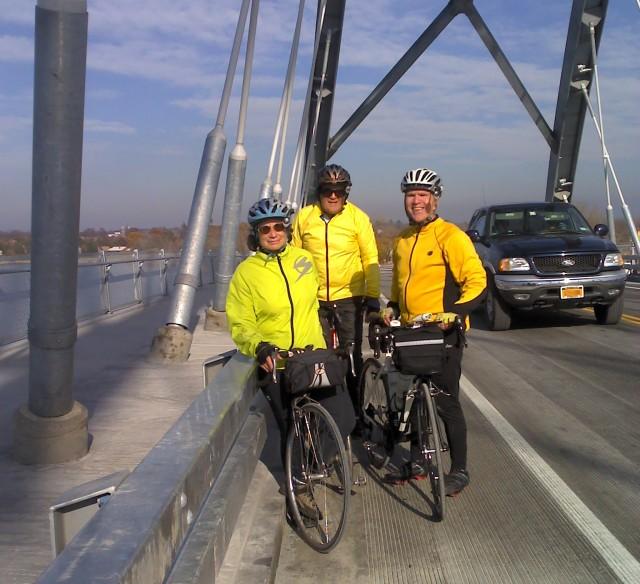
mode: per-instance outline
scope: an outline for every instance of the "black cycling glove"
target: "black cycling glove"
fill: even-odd
[[[256,348],[256,359],[261,366],[267,361],[268,357],[271,357],[278,348],[274,345],[267,342],[260,342]]]
[[[380,313],[380,303],[378,298],[370,297],[366,297],[364,302],[365,306],[365,311],[368,316],[371,313]]]

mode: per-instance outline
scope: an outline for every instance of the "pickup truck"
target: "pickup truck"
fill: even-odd
[[[616,324],[620,320],[623,310],[623,295],[626,278],[622,256],[614,243],[605,238],[608,233],[607,225],[599,224],[592,229],[579,210],[569,203],[516,203],[495,205],[481,208],[473,213],[467,232],[473,242],[487,272],[488,286],[485,308],[486,316],[491,330],[506,330],[510,328],[513,317],[518,310],[529,310],[535,308],[553,308],[558,309],[592,307],[598,324]]]

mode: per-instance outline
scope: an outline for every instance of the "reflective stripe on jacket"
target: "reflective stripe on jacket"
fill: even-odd
[[[316,348],[326,348],[318,313],[317,289],[318,285],[317,273],[309,252],[288,245],[283,252],[277,255],[270,255],[260,252],[243,260],[236,269],[230,283],[226,303],[226,312],[229,329],[233,340],[241,353],[254,358],[257,345],[262,341],[271,343],[282,349],[312,345]]]
[[[486,285],[486,274],[482,264],[469,237],[455,225],[436,217],[434,221],[422,227],[412,226],[406,229],[399,235],[394,244],[393,263],[393,275],[390,301],[399,304],[402,322],[407,323],[423,313],[452,312],[466,316],[481,302]]]
[[[319,276],[318,299],[325,301],[333,301],[358,296],[364,296],[378,298],[380,292],[378,256],[378,252],[372,225],[368,215],[349,201],[340,213],[325,221],[319,203],[309,205],[300,210],[294,220],[292,244],[307,250],[312,254]]]

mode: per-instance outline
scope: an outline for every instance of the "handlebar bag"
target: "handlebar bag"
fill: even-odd
[[[414,328],[399,328],[392,331],[394,348],[392,359],[397,369],[403,373],[415,375],[434,375],[442,372],[444,367],[445,345],[443,331],[436,326],[425,326]]]
[[[286,386],[290,394],[294,395],[318,388],[335,386],[344,384],[348,368],[347,360],[339,357],[334,351],[326,349],[315,349],[296,354],[288,358],[285,365],[285,376],[287,380]]]

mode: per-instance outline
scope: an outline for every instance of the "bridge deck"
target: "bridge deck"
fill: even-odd
[[[432,522],[426,482],[393,488],[381,483],[377,472],[366,473],[368,485],[357,487],[345,540],[328,556],[314,553],[285,525],[276,582],[450,582],[582,582],[639,582],[640,466],[637,393],[640,369],[637,326],[632,319],[616,327],[596,327],[591,314],[578,311],[574,314],[525,317],[513,330],[495,334],[474,326],[465,360],[464,402],[469,428],[471,487],[449,502],[445,522]],[[191,363],[166,368],[146,361],[152,334],[166,313],[166,301],[83,326],[77,348],[75,397],[89,408],[92,449],[84,459],[69,464],[27,467],[16,464],[9,456],[12,412],[27,398],[27,345],[17,345],[0,352],[0,474],[0,560],[3,584],[32,583],[51,559],[47,511],[49,504],[67,489],[124,468],[132,469],[175,421],[202,388],[201,360],[232,348],[228,334],[196,330]],[[264,461],[279,479],[272,457],[265,451]],[[276,451],[277,439],[271,435],[264,450]],[[637,291],[629,294],[629,307],[637,308]],[[238,558],[234,574],[249,573]],[[268,500],[269,509],[283,509],[278,500]],[[205,289],[198,296],[202,308],[209,292]],[[221,581],[232,582],[227,572]]]
[[[201,322],[196,326],[190,362],[181,365],[165,366],[147,361],[151,339],[166,316],[169,303],[162,300],[144,308],[129,309],[111,317],[85,323],[80,328],[76,351],[74,397],[89,409],[89,430],[92,440],[90,451],[83,459],[66,464],[24,466],[13,461],[10,456],[13,412],[28,399],[28,343],[19,343],[0,351],[0,477],[0,549],[1,581],[6,584],[24,584],[33,582],[52,559],[49,529],[48,508],[62,493],[75,486],[125,469],[132,470],[173,424],[203,388],[202,361],[234,347],[228,333],[204,331]],[[196,306],[202,309],[210,296],[211,288],[198,291]]]
[[[523,315],[514,330],[498,333],[486,331],[481,317],[476,318],[465,355],[462,391],[469,432],[469,463],[472,485],[456,498],[448,498],[447,516],[441,524],[432,521],[426,480],[395,488],[380,482],[381,473],[370,468],[360,471],[369,479],[365,487],[355,487],[350,522],[344,539],[328,559],[312,551],[290,531],[285,532],[276,583],[300,582],[453,583],[587,583],[640,582],[640,538],[637,528],[640,518],[640,467],[637,393],[640,374],[637,326],[631,318],[616,327],[598,327],[589,311],[576,312]],[[628,307],[635,307],[637,293],[630,289]]]
[[[447,498],[446,516],[444,522],[433,522],[431,504],[432,498],[427,481],[415,481],[403,486],[389,486],[381,481],[383,472],[370,468],[360,469],[360,474],[367,477],[367,485],[355,488],[349,526],[345,538],[331,556],[331,572],[322,568],[327,560],[306,547],[293,532],[288,531],[282,548],[277,584],[345,581],[349,582],[394,583],[540,583],[555,582],[583,584],[590,583],[619,582],[606,563],[586,538],[571,522],[529,469],[524,467],[506,442],[469,400],[464,399],[468,425],[471,484],[459,497]],[[406,458],[407,452],[402,448],[399,458]]]

